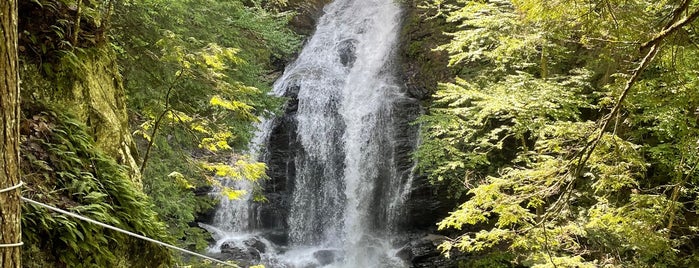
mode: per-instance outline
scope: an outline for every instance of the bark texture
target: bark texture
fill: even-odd
[[[17,27],[18,23],[17,8],[17,0],[0,0],[0,52],[0,125],[0,134],[2,138],[0,142],[0,164],[3,168],[0,172],[0,190],[16,185],[20,182],[19,159],[19,149],[18,145],[19,139],[19,87],[17,41],[18,37]],[[0,193],[0,244],[14,244],[21,241],[20,209],[20,189]],[[20,263],[21,255],[19,246],[14,247],[0,247],[0,267],[9,268],[21,267]]]

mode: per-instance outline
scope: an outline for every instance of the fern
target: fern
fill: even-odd
[[[153,211],[152,205],[149,200],[130,180],[124,168],[120,166],[95,147],[94,142],[85,131],[85,126],[72,116],[64,112],[64,108],[58,108],[41,104],[32,104],[25,114],[32,115],[32,119],[25,119],[32,131],[25,136],[22,144],[23,156],[23,168],[28,187],[24,195],[42,202],[69,210],[96,220],[158,239],[169,241],[164,225]],[[147,244],[121,234],[94,225],[61,215],[54,214],[32,205],[24,205],[22,225],[26,242],[48,252],[61,263],[73,267],[125,267],[125,263],[138,266],[154,267],[171,262],[170,252],[164,248],[153,244]],[[40,123],[51,124],[51,128],[38,128]],[[45,193],[46,188],[55,189]],[[44,173],[50,169],[53,173]]]

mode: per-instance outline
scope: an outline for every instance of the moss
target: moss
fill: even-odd
[[[141,177],[134,155],[134,142],[130,133],[125,101],[125,92],[119,72],[115,54],[110,48],[103,46],[66,53],[50,68],[54,73],[46,74],[40,65],[32,64],[25,60],[21,72],[23,84],[23,99],[53,103],[65,107],[70,107],[70,112],[88,127],[88,132],[94,137],[97,147],[122,164],[127,166],[132,180],[141,188]]]

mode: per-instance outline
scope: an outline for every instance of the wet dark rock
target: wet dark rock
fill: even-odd
[[[270,230],[274,232],[278,231],[282,231],[286,229],[285,224],[286,226],[285,218],[288,213],[287,209],[288,205],[287,197],[285,193],[270,192],[265,194],[265,196],[269,202],[261,203],[257,203],[253,205],[254,220],[254,229],[261,229]],[[275,239],[275,243],[279,242]]]
[[[213,207],[211,208],[200,212],[195,215],[195,220],[189,223],[188,223],[190,227],[196,227],[200,226],[197,224],[201,223],[210,224],[212,223],[215,216],[217,207]]]
[[[411,96],[415,98],[423,100],[428,98],[432,92],[431,93],[430,88],[429,88],[425,86],[420,86],[412,84],[406,83],[406,89],[408,93]],[[419,79],[413,77],[417,77],[417,74],[413,73],[406,73],[406,76],[412,77],[409,79],[410,83],[417,83],[412,81]]]
[[[233,260],[238,262],[244,266],[251,265],[255,264],[260,262],[261,258],[261,253],[256,249],[252,247],[242,247],[234,245],[229,243],[226,243],[221,246],[221,252],[218,257],[224,260]]]
[[[439,256],[440,253],[437,247],[441,241],[436,240],[430,235],[411,242],[405,247],[399,251],[396,255],[402,259],[413,263],[420,260],[432,257]]]
[[[262,236],[268,240],[276,245],[282,245],[280,246],[288,245],[288,234],[283,230],[275,230],[273,231],[269,231],[262,234]]]
[[[266,253],[267,251],[267,245],[264,243],[258,238],[251,238],[245,241],[244,240],[244,244],[249,247],[252,248],[256,249],[259,253]]]
[[[445,194],[448,190],[442,186],[431,184],[426,176],[417,176],[413,182],[413,188],[410,194],[410,197],[404,205],[408,215],[404,224],[403,228],[413,230],[420,230],[435,231],[435,222],[446,217],[452,209],[458,206],[463,200],[456,200],[448,198]]]
[[[292,85],[287,88],[287,89],[284,95],[284,97],[288,98],[288,100],[285,109],[285,114],[293,114],[297,111],[298,107],[298,94],[301,88],[299,85]]]
[[[345,40],[341,42],[338,46],[338,51],[341,64],[346,67],[351,68],[356,60],[357,59],[356,52],[356,45],[357,41],[353,39],[348,39],[350,40]]]
[[[278,57],[276,55],[272,55],[271,57],[270,55],[270,60],[272,69],[277,75],[281,75],[289,62],[290,58]]]
[[[193,193],[197,196],[202,196],[207,195],[213,190],[213,186],[205,185],[207,186],[200,186],[193,189]]]
[[[297,123],[295,117],[298,101],[297,97],[300,86],[290,86],[285,95],[288,99],[284,116],[276,119],[266,148],[266,153],[263,160],[268,166],[267,173],[270,179],[263,182],[264,194],[269,202],[257,203],[253,204],[253,228],[272,231],[266,238],[278,245],[286,245],[288,239],[286,233],[288,227],[286,221],[290,205],[290,193],[296,170],[294,161],[297,145],[296,133]]]
[[[195,215],[195,220],[189,223],[189,227],[198,227],[198,223],[204,223],[208,224],[212,223],[216,213],[218,206],[214,206],[206,210],[201,211]],[[213,190],[213,186],[199,186],[192,190],[195,196],[204,196],[210,194]]]
[[[396,257],[397,257],[407,262],[408,262],[412,260],[414,256],[412,250],[413,249],[409,246],[406,246],[401,249],[396,253]]]
[[[323,7],[331,0],[290,0],[284,10],[293,11],[297,14],[291,21],[290,24],[297,33],[304,35],[310,35],[315,28],[318,19],[323,13]]]
[[[446,238],[445,236],[430,234],[411,242],[396,253],[396,257],[400,258],[406,262],[410,263],[411,267],[418,268],[447,268],[458,267],[458,262],[464,258],[464,255],[458,252],[451,252],[452,258],[447,258],[443,256],[441,251],[438,247]]]
[[[322,265],[327,265],[332,263],[340,259],[340,252],[336,250],[320,250],[313,253],[313,257]]]

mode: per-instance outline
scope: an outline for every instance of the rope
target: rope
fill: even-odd
[[[1,248],[18,247],[23,245],[24,243],[22,242],[18,242],[20,243],[8,244],[0,244],[0,248]]]
[[[24,197],[21,197],[22,200],[26,202],[46,208],[75,218],[95,224],[99,226],[119,232],[144,240],[161,245],[162,246],[179,251],[195,256],[209,260],[217,263],[231,267],[240,267],[234,264],[224,262],[217,259],[194,252],[184,249],[150,238],[128,231],[115,227],[102,223],[80,215],[64,210],[41,203]]]
[[[11,187],[0,190],[0,193],[3,193],[11,191],[19,188],[23,185],[23,181],[20,181],[17,185],[11,186]]]
[[[11,191],[19,188],[23,185],[23,181],[20,181],[19,183],[13,186],[3,189],[0,190],[0,193],[3,193]],[[19,243],[7,244],[0,244],[0,248],[21,247],[24,243],[22,242],[17,242]]]

